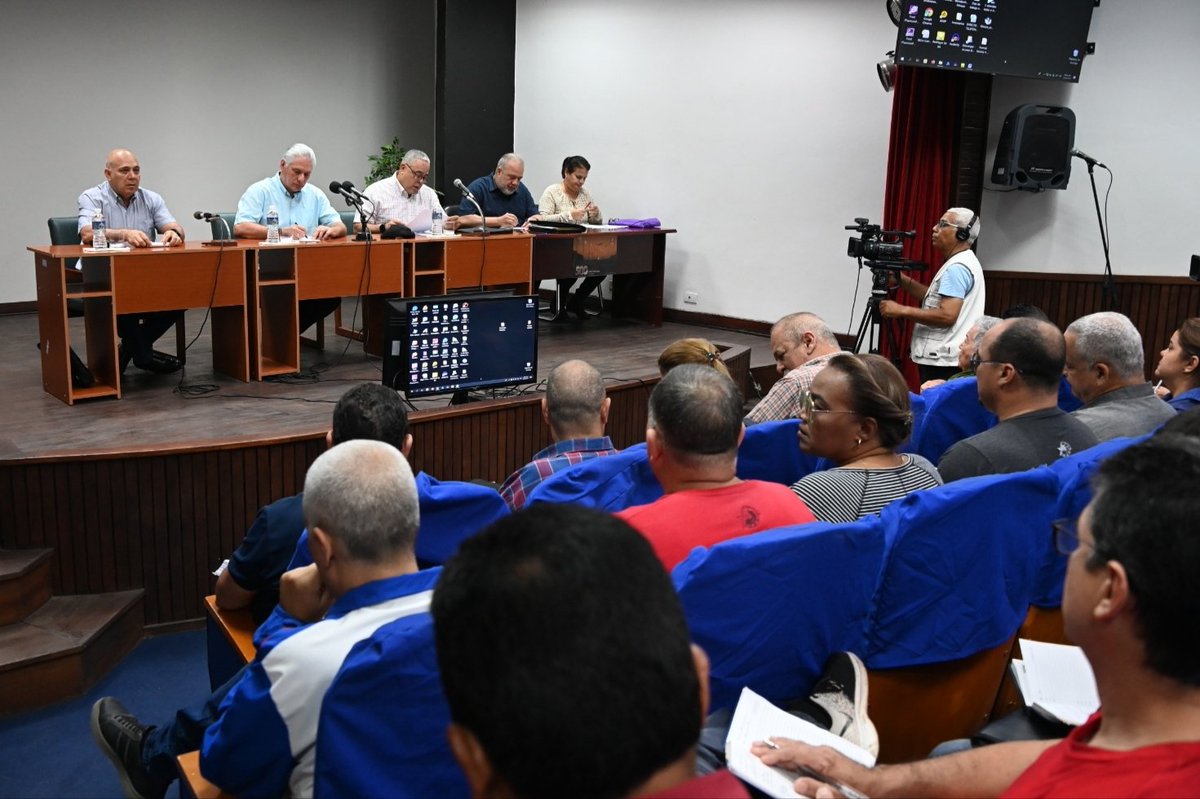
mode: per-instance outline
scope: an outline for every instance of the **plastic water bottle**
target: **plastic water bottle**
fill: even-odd
[[[276,244],[280,242],[279,223],[279,212],[275,206],[269,206],[266,217],[266,226],[267,230],[266,241],[269,244]]]
[[[442,211],[438,209],[434,209],[432,213],[431,224],[431,235],[438,236],[443,234],[443,215]]]
[[[92,245],[93,248],[105,248],[108,246],[106,234],[106,222],[101,208],[96,208],[92,216],[92,224],[91,222],[93,236]]]

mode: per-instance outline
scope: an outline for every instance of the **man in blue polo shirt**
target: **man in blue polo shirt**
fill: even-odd
[[[279,212],[279,236],[296,239],[311,238],[321,240],[340,238],[346,235],[346,228],[325,194],[318,188],[308,183],[315,164],[315,152],[304,143],[295,143],[282,156],[277,174],[259,181],[247,188],[239,201],[233,232],[237,238],[265,239],[267,235],[266,218],[268,210],[273,207]],[[322,320],[337,307],[340,297],[299,301],[299,330],[303,331]]]
[[[522,182],[524,171],[524,158],[514,153],[507,153],[500,158],[494,173],[474,180],[467,188],[482,208],[486,227],[515,227],[539,219],[537,203]],[[460,205],[458,228],[480,225],[481,219],[471,202],[465,198]]]
[[[97,210],[101,211],[106,222],[107,240],[136,248],[150,247],[156,233],[162,234],[161,243],[171,246],[183,245],[184,231],[168,209],[161,195],[140,186],[141,174],[138,159],[130,150],[118,148],[108,154],[104,168],[105,182],[83,192],[78,199],[78,229],[83,246],[91,246],[93,242],[92,221]],[[153,344],[181,316],[176,310],[136,314],[123,314],[117,317],[117,328],[121,341],[119,370],[123,373],[130,359],[139,369],[160,373],[171,373],[179,370],[183,364],[176,358],[153,350]]]

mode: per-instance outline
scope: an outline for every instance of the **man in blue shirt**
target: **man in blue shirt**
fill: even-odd
[[[82,244],[86,247],[93,244],[92,221],[97,210],[101,211],[106,220],[106,240],[137,248],[149,247],[157,232],[162,234],[162,243],[171,246],[183,245],[184,231],[167,208],[160,194],[140,187],[140,165],[135,155],[128,150],[119,148],[111,151],[106,158],[104,173],[106,181],[83,192],[78,199],[78,229]],[[130,360],[140,369],[164,374],[178,371],[183,364],[176,358],[153,350],[153,343],[181,317],[175,310],[141,314],[124,314],[117,317],[118,333],[121,339],[120,372],[124,371]]]
[[[267,237],[266,218],[268,210],[273,207],[279,212],[279,236],[296,239],[311,238],[321,240],[335,239],[346,236],[346,228],[325,194],[318,188],[308,183],[315,164],[315,152],[304,143],[296,143],[286,151],[280,161],[278,174],[259,181],[247,188],[239,201],[233,230],[235,237],[262,240]],[[303,331],[322,320],[337,307],[340,297],[299,301],[299,330]]]
[[[500,158],[494,173],[474,180],[468,187],[483,211],[485,224],[489,227],[515,227],[539,219],[537,203],[522,182],[525,163],[522,157],[514,153],[507,153]],[[464,198],[460,206],[458,229],[481,225],[481,219],[470,200]]]

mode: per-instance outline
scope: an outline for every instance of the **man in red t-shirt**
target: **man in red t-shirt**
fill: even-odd
[[[778,751],[757,744],[754,751],[765,763],[786,768],[806,766],[873,796],[1196,796],[1200,788],[1200,636],[1195,635],[1196,618],[1200,618],[1200,591],[1194,578],[1200,570],[1200,537],[1194,533],[1200,510],[1200,439],[1169,432],[1115,454],[1099,466],[1092,499],[1079,518],[1077,528],[1056,524],[1056,544],[1069,555],[1062,608],[1066,635],[1083,649],[1095,674],[1102,709],[1063,740],[1000,743],[915,763],[865,769],[831,750],[787,741]],[[800,794],[831,797],[828,786],[801,777],[794,786]]]
[[[666,495],[651,504],[626,509],[616,515],[645,535],[668,571],[684,559],[694,547],[710,547],[720,541],[767,529],[815,521],[810,509],[785,485],[753,480],[741,481],[736,475],[737,452],[744,433],[741,392],[730,379],[707,366],[687,364],[671,369],[651,394],[646,442],[649,464]]]

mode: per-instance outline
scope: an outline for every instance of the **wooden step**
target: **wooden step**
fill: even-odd
[[[50,567],[53,549],[9,550],[0,549],[0,627],[21,621],[47,602],[51,595]]]
[[[105,594],[53,597],[23,621],[0,628],[0,695],[6,699],[0,706],[0,714],[10,714],[35,709],[84,693],[111,670],[140,640],[143,634],[142,589]]]

